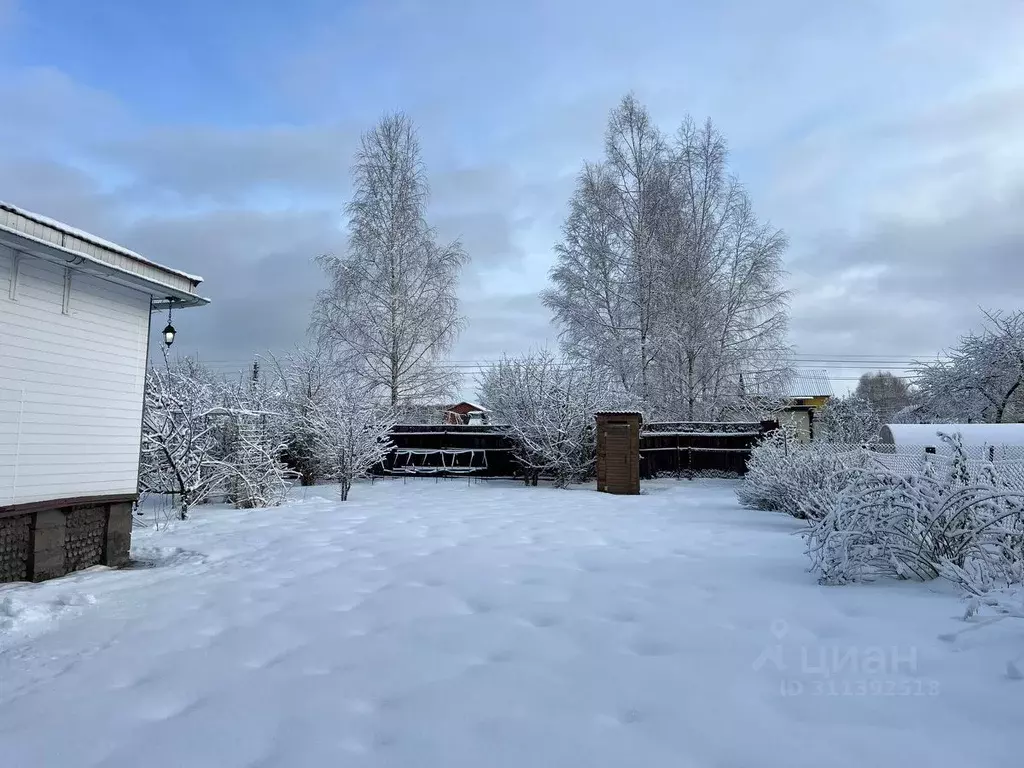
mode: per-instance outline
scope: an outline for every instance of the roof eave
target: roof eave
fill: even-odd
[[[90,256],[53,244],[19,231],[0,225],[0,243],[6,244],[16,252],[73,267],[114,283],[145,292],[154,297],[153,308],[202,306],[209,303],[209,299],[167,284],[138,275]],[[190,279],[193,288],[198,286],[198,281]]]
[[[162,265],[126,248],[64,223],[5,202],[0,199],[0,210],[7,213],[7,228],[21,234],[33,236],[32,232],[28,231],[26,221],[36,227],[61,238],[60,246],[77,253],[81,251],[70,246],[66,242],[69,237],[73,242],[84,244],[109,254],[124,257],[134,262],[186,280],[197,286],[204,278]],[[40,238],[45,242],[56,245],[55,241],[44,238]]]

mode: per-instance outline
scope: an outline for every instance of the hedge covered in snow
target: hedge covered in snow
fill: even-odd
[[[958,585],[971,600],[969,613],[987,606],[1003,614],[1024,615],[1020,589],[1024,582],[1024,489],[1019,478],[1004,466],[971,458],[957,434],[941,436],[946,452],[922,458],[919,463],[893,461],[891,456],[868,449],[824,443],[796,444],[787,434],[776,433],[754,449],[747,475],[738,493],[741,502],[750,507],[785,512],[808,522],[804,535],[812,568],[823,584],[839,584],[887,578],[922,580],[944,578]]]
[[[766,438],[752,451],[744,479],[737,492],[740,502],[750,508],[783,512],[801,519],[815,519],[821,515],[813,497],[823,482],[850,466],[861,465],[864,460],[856,448],[840,451],[831,446],[826,450],[822,444],[800,444],[791,433],[779,429]]]

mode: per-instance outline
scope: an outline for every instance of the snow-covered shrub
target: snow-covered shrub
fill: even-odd
[[[223,463],[228,474],[229,499],[235,507],[244,509],[277,506],[285,501],[289,480],[297,474],[283,463],[286,446],[283,440],[285,417],[277,408],[280,404],[280,392],[275,384],[262,375],[259,364],[254,362],[250,376],[234,387],[230,394],[231,427],[227,440],[229,449]]]
[[[923,580],[945,575],[969,592],[979,596],[1022,582],[1024,562],[1024,494],[1005,483],[991,464],[971,464],[957,436],[942,436],[951,446],[954,457],[948,465],[927,461],[922,472],[898,473],[877,465],[849,468],[833,482],[834,494],[821,496],[824,514],[805,534],[812,565],[823,583],[843,583],[884,577]]]
[[[288,486],[287,478],[293,474],[282,461],[284,447],[267,428],[266,415],[258,412],[240,411],[235,414],[236,435],[235,448],[226,461],[229,468],[230,498],[235,508],[244,509],[278,506],[285,500]]]
[[[395,423],[395,409],[376,400],[368,389],[355,386],[353,381],[346,382],[340,381],[331,386],[323,398],[311,405],[305,416],[305,429],[311,437],[320,473],[338,483],[342,502],[346,500],[354,480],[366,475],[370,469],[384,460],[392,448],[390,433]]]
[[[165,354],[165,365],[148,370],[143,417],[139,491],[144,494],[165,494],[174,498],[178,517],[183,520],[187,518],[190,509],[221,488],[227,475],[224,459],[224,435],[229,411],[223,406],[225,393],[223,384],[195,360],[186,357],[172,362]]]
[[[784,512],[798,518],[816,518],[820,516],[815,505],[807,503],[812,495],[821,490],[822,484],[834,475],[843,471],[847,466],[840,454],[820,443],[801,444],[786,430],[777,430],[760,442],[752,451],[744,478],[737,491],[738,498],[744,506],[763,510]]]
[[[298,348],[275,360],[276,376],[274,383],[277,403],[276,408],[282,415],[282,430],[281,439],[285,446],[283,458],[286,464],[298,473],[302,485],[316,485],[322,466],[316,454],[316,439],[309,426],[308,416],[315,409],[323,405],[331,391],[331,385],[338,372],[323,344],[307,348]]]
[[[596,426],[594,413],[609,404],[609,390],[606,377],[591,366],[572,365],[556,360],[550,352],[542,351],[516,359],[506,358],[483,372],[479,384],[480,399],[490,411],[491,422],[503,427],[515,446],[515,457],[524,470],[524,481],[536,485],[539,475],[550,476],[559,487],[586,480],[592,472],[596,461]]]
[[[833,399],[821,410],[815,422],[822,437],[832,443],[860,445],[878,442],[882,421],[877,410],[873,404],[864,398],[854,395],[843,398]]]

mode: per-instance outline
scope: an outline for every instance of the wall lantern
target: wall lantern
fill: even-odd
[[[168,323],[162,332],[165,345],[169,348],[173,343],[177,332],[171,323],[171,305],[169,302],[168,307]],[[168,302],[172,301],[170,298]]]

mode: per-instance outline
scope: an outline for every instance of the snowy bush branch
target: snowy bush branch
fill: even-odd
[[[816,421],[820,432],[820,437],[832,443],[851,444],[857,445],[874,443],[878,441],[882,423],[879,413],[870,401],[854,394],[843,398],[834,398],[822,409]]]
[[[934,460],[926,461],[921,472],[897,472],[879,465],[849,468],[838,475],[831,494],[816,497],[823,513],[806,534],[812,565],[825,583],[842,583],[883,577],[924,580],[945,576],[976,597],[1021,584],[1024,576],[1024,490],[1010,486],[991,463],[970,461],[958,435],[943,435],[952,452],[952,460],[943,467]]]
[[[253,364],[252,372],[230,393],[231,417],[231,448],[223,463],[229,478],[229,497],[236,508],[255,508],[281,505],[286,497],[289,479],[296,475],[282,462],[287,445],[283,440],[285,417],[277,408],[280,403],[280,393],[274,382],[262,375],[258,362]]]
[[[366,475],[368,471],[385,460],[392,448],[390,433],[395,423],[395,409],[389,405],[378,403],[365,388],[360,388],[350,382],[335,382],[322,399],[311,403],[304,416],[304,427],[311,438],[316,459],[324,476],[339,484],[341,501],[347,499],[354,480]]]
[[[503,426],[515,446],[516,459],[524,470],[524,480],[535,485],[540,475],[551,476],[559,487],[585,480],[591,473],[596,460],[596,431],[594,413],[608,402],[608,379],[593,366],[576,366],[559,361],[547,350],[516,358],[505,358],[484,372],[479,381],[479,398],[491,412],[492,422]]]
[[[762,440],[752,451],[743,480],[736,493],[743,506],[770,511],[780,511],[801,519],[821,517],[814,501],[823,484],[853,463],[861,463],[864,459],[856,455],[856,450],[844,457],[831,450],[825,450],[821,444],[801,444],[792,433],[780,428]]]
[[[326,404],[332,392],[332,383],[339,370],[323,344],[316,343],[311,347],[298,348],[274,360],[276,375],[275,380],[277,407],[282,415],[282,432],[281,439],[285,445],[283,458],[286,463],[297,472],[303,485],[315,485],[320,476],[322,466],[317,457],[316,437],[309,424],[308,414]]]
[[[143,419],[140,477],[140,493],[170,494],[177,497],[178,517],[185,520],[191,507],[204,501],[210,493],[221,487],[228,473],[222,460],[224,424],[229,412],[223,406],[223,387],[197,362],[188,357],[172,363],[166,356],[164,368],[151,368],[148,373]]]

